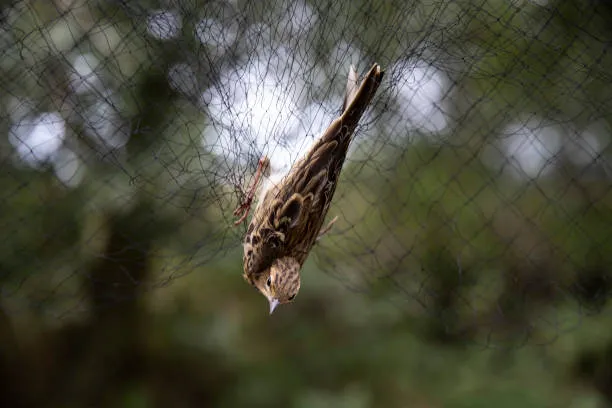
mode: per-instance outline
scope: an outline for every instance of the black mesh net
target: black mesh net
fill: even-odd
[[[547,344],[603,308],[608,300],[612,234],[610,118],[611,8],[606,1],[521,0],[509,1],[276,1],[272,2],[202,1],[23,0],[0,6],[0,108],[2,171],[0,175],[0,302],[7,314],[33,313],[57,320],[127,304],[144,291],[166,286],[187,274],[204,273],[218,263],[235,264],[235,279],[241,279],[241,240],[245,227],[234,228],[232,213],[262,154],[271,158],[274,172],[285,172],[339,112],[350,63],[362,74],[376,61],[386,70],[385,79],[357,132],[329,215],[339,220],[314,250],[306,269],[302,291],[308,291],[308,269],[317,268],[338,279],[346,290],[390,301],[405,318],[417,320],[435,335],[494,347]]]

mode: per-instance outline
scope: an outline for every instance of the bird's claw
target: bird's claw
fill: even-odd
[[[236,226],[242,223],[247,217],[250,211],[251,205],[255,195],[255,193],[260,182],[261,174],[269,164],[267,157],[263,157],[259,160],[256,173],[254,179],[250,188],[246,196],[236,209],[234,210],[233,215],[236,217],[241,216],[238,220],[234,222],[235,227]]]
[[[339,216],[335,216],[319,233],[316,239],[316,241],[318,241],[326,234],[330,231],[337,220]]]
[[[241,217],[233,223],[235,224],[233,225],[238,225],[242,223],[247,217],[250,210],[251,204],[251,200],[247,197],[248,198],[244,201],[234,210],[233,215],[236,217]]]

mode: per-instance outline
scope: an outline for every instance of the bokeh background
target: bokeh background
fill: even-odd
[[[612,102],[612,6],[605,0],[266,1],[128,0],[19,0],[0,3],[0,405],[4,407],[581,407],[612,407],[612,319],[608,302],[612,269]],[[262,154],[270,156],[275,174],[283,174],[339,112],[350,64],[363,74],[375,60],[386,70],[385,81],[357,131],[329,217],[340,217],[332,231],[317,245],[304,268],[301,292],[295,302],[268,316],[266,301],[242,280],[242,226],[233,227],[232,213]]]

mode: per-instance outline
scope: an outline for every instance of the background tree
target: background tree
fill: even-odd
[[[437,406],[602,406],[611,401],[609,307],[612,224],[610,153],[610,5],[594,0],[381,2],[280,1],[272,2],[188,1],[20,0],[0,5],[0,131],[0,241],[0,378],[6,386],[0,394],[2,406]],[[263,300],[241,280],[241,229],[232,227],[231,213],[261,154],[268,154],[276,171],[286,170],[339,111],[350,62],[362,72],[376,60],[386,69],[385,82],[357,133],[330,215],[340,219],[307,263],[299,299],[270,320]]]

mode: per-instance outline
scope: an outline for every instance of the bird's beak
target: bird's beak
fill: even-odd
[[[269,300],[270,308],[270,315],[272,314],[275,309],[279,304],[279,302],[278,300],[274,298],[270,298]]]

